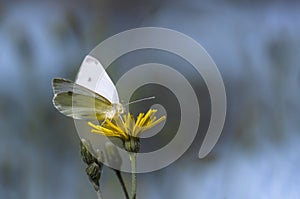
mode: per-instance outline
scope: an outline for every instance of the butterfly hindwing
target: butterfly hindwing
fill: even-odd
[[[53,103],[56,108],[63,114],[67,116],[71,117],[75,119],[90,119],[90,120],[94,119],[105,118],[105,116],[108,112],[112,111],[112,103],[102,96],[86,88],[72,82],[72,81],[64,79],[53,79],[53,88],[54,94]]]

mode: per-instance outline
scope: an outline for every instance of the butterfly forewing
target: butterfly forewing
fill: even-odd
[[[54,79],[53,80],[53,88],[54,94],[56,94],[66,92],[74,92],[74,93],[88,96],[93,97],[99,99],[108,104],[111,104],[111,102],[104,97],[98,94],[93,91],[88,89],[73,82],[69,80],[61,78],[56,78]]]

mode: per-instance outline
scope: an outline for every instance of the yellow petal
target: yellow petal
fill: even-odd
[[[153,127],[160,123],[161,122],[166,119],[166,116],[162,116],[162,117],[153,122],[148,125],[147,126],[148,129]]]
[[[158,111],[155,109],[149,109],[149,110],[146,114],[141,121],[139,126],[144,126],[148,121],[149,119],[150,121],[150,116],[154,116],[152,115],[154,114]]]
[[[88,125],[95,129],[100,130],[101,130],[100,126],[98,125],[93,124],[92,122],[88,122]]]
[[[108,137],[118,137],[123,138],[122,135],[114,133],[113,131],[107,131],[107,132],[95,130],[96,129],[92,129],[91,132],[94,133],[101,134]]]
[[[144,115],[144,113],[140,113],[138,116],[136,123],[137,126],[138,124],[138,127]]]

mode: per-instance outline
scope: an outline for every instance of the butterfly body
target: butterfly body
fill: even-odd
[[[124,113],[124,106],[120,103],[116,103],[112,104],[112,110],[106,113],[106,117],[111,118],[112,118],[116,115],[119,115]]]

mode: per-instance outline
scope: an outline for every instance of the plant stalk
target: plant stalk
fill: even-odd
[[[97,195],[98,199],[103,199],[102,196],[101,192],[100,191],[99,189],[96,193],[97,193]]]
[[[127,190],[123,179],[120,171],[116,169],[114,169],[115,172],[117,176],[122,188],[125,195],[126,199],[130,199],[129,195]]]
[[[136,199],[137,186],[136,179],[136,153],[130,153],[131,168],[132,170],[132,199]]]

